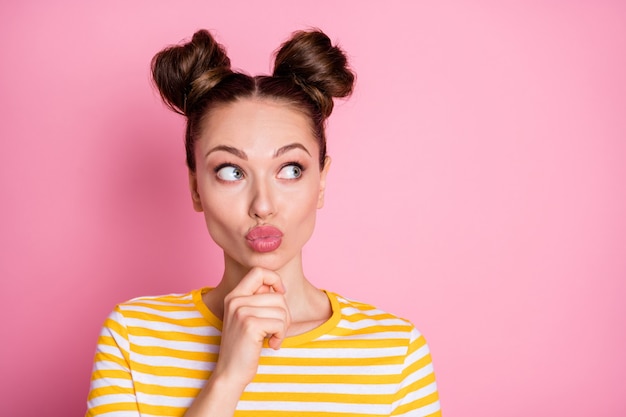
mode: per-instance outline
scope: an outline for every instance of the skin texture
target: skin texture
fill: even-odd
[[[203,213],[211,237],[224,251],[225,269],[222,279],[215,289],[205,294],[203,301],[215,315],[223,320],[222,338],[219,358],[212,376],[185,416],[232,416],[242,392],[255,375],[262,346],[266,338],[271,348],[278,349],[285,337],[309,331],[326,321],[332,313],[327,296],[307,280],[302,270],[302,248],[313,232],[317,210],[323,206],[325,185],[330,163],[328,158],[323,167],[319,166],[319,148],[306,115],[279,101],[251,97],[215,108],[205,118],[202,132],[195,145],[196,170],[188,175],[194,209]],[[247,233],[256,226],[273,226],[283,233],[280,247],[270,252],[257,252],[246,241]]]

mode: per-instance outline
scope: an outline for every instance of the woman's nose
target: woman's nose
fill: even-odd
[[[259,219],[265,219],[272,216],[275,212],[275,204],[271,186],[263,181],[259,180],[260,181],[255,181],[252,187],[251,194],[250,209],[249,214],[252,218]]]

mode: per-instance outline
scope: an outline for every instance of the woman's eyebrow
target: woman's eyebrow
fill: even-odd
[[[244,160],[248,160],[247,154],[243,151],[233,147],[225,145],[217,145],[209,150],[205,155],[205,158],[209,156],[212,153],[216,151],[224,151],[232,154]]]
[[[287,152],[293,149],[301,149],[306,152],[309,156],[311,156],[310,152],[307,150],[305,146],[299,143],[293,143],[284,146],[276,150],[274,154],[274,158],[278,157]]]

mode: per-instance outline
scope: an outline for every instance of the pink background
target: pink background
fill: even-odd
[[[115,303],[140,295],[181,292],[217,282],[222,256],[210,240],[201,216],[191,211],[182,143],[183,119],[167,111],[150,85],[148,65],[154,53],[206,26],[227,46],[235,66],[253,73],[268,72],[271,52],[294,30],[318,25],[349,52],[359,83],[352,100],[338,106],[329,124],[329,146],[333,161],[326,201],[305,256],[307,275],[320,286],[382,307],[414,321],[431,343],[445,416],[626,416],[626,77],[626,5],[617,1],[324,1],[200,2],[114,1],[1,2],[0,11],[0,193],[0,330],[0,392],[3,416],[70,416],[83,414],[93,354],[100,325]]]

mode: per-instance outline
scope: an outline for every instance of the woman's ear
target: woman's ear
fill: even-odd
[[[190,170],[189,173],[189,186],[191,194],[192,202],[194,210],[198,212],[202,212],[203,208],[198,190],[198,186],[196,174]]]
[[[323,207],[324,203],[324,196],[326,185],[326,180],[328,172],[330,168],[331,163],[331,159],[329,156],[325,156],[324,165],[321,171],[320,176],[320,186],[319,190],[317,208],[319,209]]]

